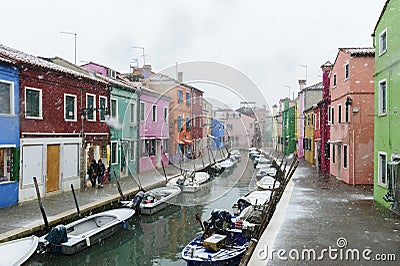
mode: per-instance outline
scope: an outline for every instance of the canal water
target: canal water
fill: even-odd
[[[165,209],[151,216],[134,216],[128,223],[127,230],[122,230],[115,235],[90,248],[84,250],[72,256],[44,254],[35,254],[25,265],[152,265],[186,265],[185,261],[181,259],[181,251],[185,245],[195,238],[197,234],[201,233],[201,226],[195,220],[196,214],[200,214],[203,220],[208,220],[213,209],[225,209],[231,212],[233,203],[240,197],[256,189],[252,160],[248,160],[244,152],[242,159],[230,173],[225,172],[216,177],[201,190],[195,193],[181,193],[176,200],[176,205],[171,205]]]

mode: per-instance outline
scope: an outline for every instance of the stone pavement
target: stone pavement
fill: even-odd
[[[34,234],[39,236],[44,233],[44,223],[37,200],[32,200],[8,207],[0,209],[0,243],[10,240]],[[120,196],[116,181],[112,180],[111,182],[104,184],[104,188],[91,188],[90,182],[88,182],[89,187],[83,191],[75,188],[75,192],[80,210],[83,216],[91,213],[113,208],[119,204]],[[78,218],[72,192],[68,191],[49,194],[42,198],[43,207],[44,207],[50,227],[60,223],[68,223]],[[132,197],[139,190],[138,181],[145,190],[164,185],[166,181],[163,169],[161,168],[145,172],[138,175],[133,176],[124,177],[119,181],[124,195]],[[180,165],[166,165],[165,170],[168,179],[180,173],[180,166],[184,169],[191,170],[195,167],[197,171],[203,168],[203,162],[200,158],[196,160],[188,160]],[[222,156],[216,154],[216,160],[220,160]]]
[[[356,186],[348,185],[330,176],[317,173],[315,167],[302,160],[288,185],[279,203],[270,223],[260,239],[248,265],[326,265],[398,265],[400,258],[400,217],[373,202],[373,186]],[[393,261],[395,256],[397,263]]]

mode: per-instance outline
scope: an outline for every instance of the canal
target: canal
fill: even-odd
[[[243,153],[240,161],[231,173],[225,173],[216,177],[201,190],[195,193],[181,193],[176,200],[176,205],[171,205],[165,209],[151,216],[134,216],[128,223],[127,230],[120,231],[115,235],[90,248],[71,256],[44,254],[35,254],[25,265],[186,265],[185,261],[181,259],[181,251],[201,230],[200,224],[195,222],[195,215],[200,214],[203,220],[209,219],[211,211],[215,209],[225,209],[231,212],[233,203],[240,197],[255,189],[254,170],[251,160],[247,159],[247,154]]]

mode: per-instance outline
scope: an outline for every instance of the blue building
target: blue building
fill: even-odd
[[[225,128],[223,123],[216,119],[212,118],[212,128],[211,132],[212,136],[212,149],[217,149],[224,148],[224,144]]]
[[[19,94],[18,69],[12,61],[4,57],[0,56],[0,196],[0,208],[16,204],[18,203],[18,191],[19,169],[19,150],[20,144],[19,134],[20,130],[19,121]]]

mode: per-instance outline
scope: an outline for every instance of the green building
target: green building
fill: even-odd
[[[375,52],[375,101],[374,106],[375,110],[374,131],[374,200],[379,203],[399,213],[399,190],[400,190],[398,174],[398,160],[400,160],[400,140],[399,136],[400,128],[400,92],[400,34],[400,1],[387,0],[374,30],[373,37]]]
[[[282,152],[284,153],[282,154],[288,155],[292,153],[296,150],[296,146],[295,125],[295,120],[296,106],[295,101],[293,101],[287,98],[284,103],[284,109],[282,113],[282,121],[283,125],[282,126],[283,148]]]

